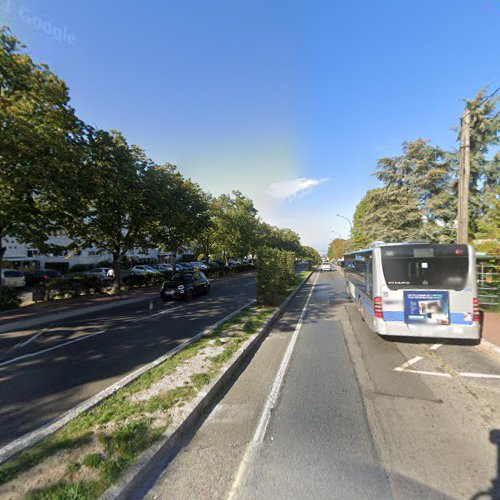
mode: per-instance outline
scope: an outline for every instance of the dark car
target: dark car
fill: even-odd
[[[61,279],[63,276],[59,271],[47,269],[48,270],[39,270],[28,272],[26,274],[26,284],[32,286],[41,283],[45,283],[50,280],[57,279]]]
[[[195,296],[208,294],[210,289],[210,283],[204,273],[200,271],[195,272],[187,272],[177,273],[169,280],[164,283],[161,289],[160,296],[165,301],[171,299],[182,299],[189,300]]]

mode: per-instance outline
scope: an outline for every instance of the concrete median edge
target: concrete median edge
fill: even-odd
[[[234,311],[214,324],[208,327],[178,346],[156,359],[124,377],[102,391],[69,410],[55,420],[50,422],[34,431],[22,436],[0,448],[0,464],[4,463],[16,455],[54,433],[79,415],[90,410],[102,401],[115,393],[115,392],[129,384],[151,369],[161,364],[199,339],[253,305],[257,301],[253,300]]]

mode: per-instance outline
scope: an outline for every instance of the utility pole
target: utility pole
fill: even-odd
[[[470,168],[470,111],[467,107],[462,116],[461,122],[460,145],[459,173],[458,192],[457,236],[457,244],[468,244],[468,204],[469,190]]]

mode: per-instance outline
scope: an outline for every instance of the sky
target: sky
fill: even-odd
[[[176,164],[181,172],[215,195],[237,190],[252,198],[264,221],[299,232],[302,242],[324,252],[333,236],[349,236],[349,222],[336,214],[351,219],[356,205],[367,190],[379,185],[373,175],[379,157],[398,155],[403,141],[424,138],[447,149],[457,147],[455,127],[463,108],[463,98],[471,98],[483,86],[494,89],[500,85],[500,0],[454,0],[264,1],[194,0],[134,1],[0,0],[0,24],[7,24],[36,61],[48,64],[70,87],[71,102],[79,117],[97,128],[121,130],[130,143],[140,145],[155,162]]]

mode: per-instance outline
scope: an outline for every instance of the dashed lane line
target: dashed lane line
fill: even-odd
[[[24,360],[33,358],[41,355],[67,346],[85,340],[89,339],[110,331],[108,328],[104,330],[100,330],[91,334],[85,335],[77,338],[42,350],[12,358],[0,363],[0,367],[7,366]],[[123,321],[129,323],[132,323],[147,320],[153,317],[165,314],[182,306],[180,305],[140,318],[134,318]],[[39,334],[43,333],[49,327],[45,327]],[[30,339],[34,340],[32,336]]]

